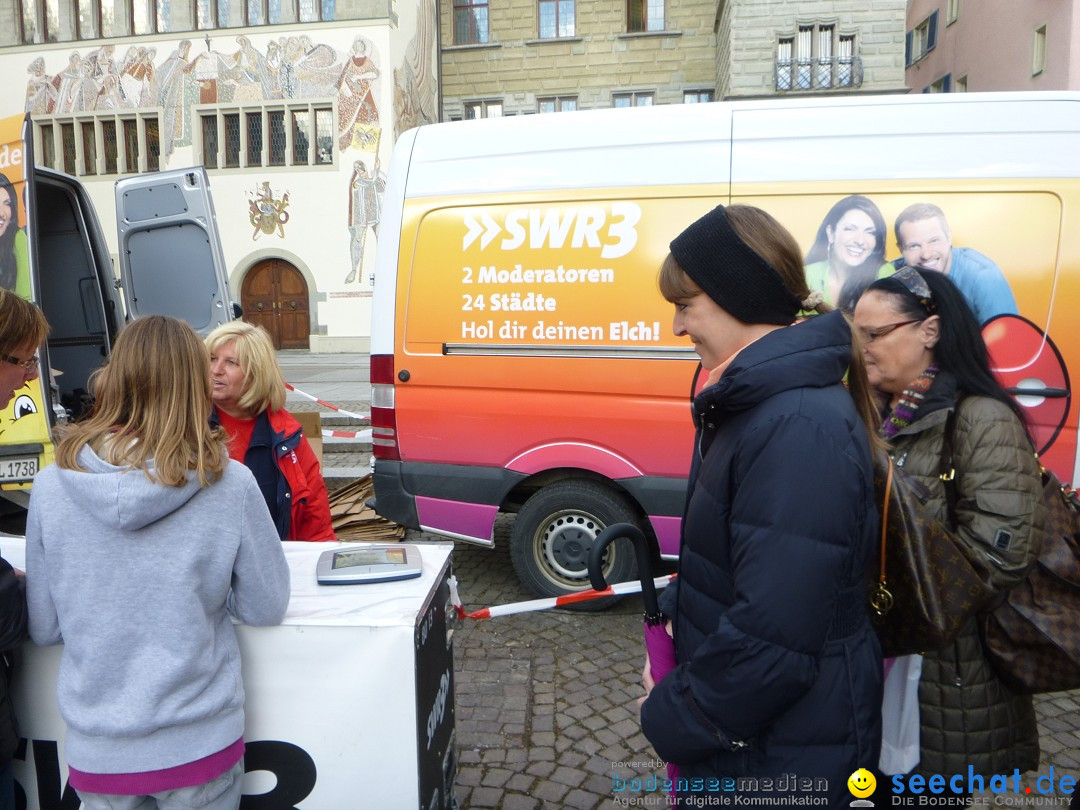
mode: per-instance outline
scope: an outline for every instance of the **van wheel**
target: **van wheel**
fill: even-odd
[[[590,588],[587,566],[588,554],[594,539],[607,526],[622,522],[643,526],[629,499],[605,486],[589,481],[559,481],[542,489],[528,499],[514,520],[511,535],[511,559],[517,575],[528,588],[541,597],[559,596]],[[628,581],[636,576],[636,563],[633,547],[629,540],[621,539],[609,545],[604,557],[603,573],[608,583]],[[575,606],[585,610],[600,610],[611,606],[618,598],[583,601]]]

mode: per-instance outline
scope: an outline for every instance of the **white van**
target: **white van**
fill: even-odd
[[[929,202],[944,211],[954,248],[977,251],[1001,269],[1006,288],[984,332],[1000,371],[1029,409],[1044,461],[1066,480],[1077,480],[1077,414],[1067,370],[1080,368],[1080,331],[1068,326],[1080,299],[1080,93],[1038,93],[784,99],[541,115],[424,126],[403,135],[396,144],[384,201],[376,266],[372,345],[375,507],[382,516],[452,538],[491,545],[497,512],[516,512],[510,550],[520,578],[541,595],[588,588],[584,562],[593,537],[614,520],[638,523],[664,558],[676,556],[693,432],[688,407],[697,365],[690,343],[671,334],[671,308],[657,293],[655,277],[673,236],[716,204],[747,203],[767,209],[789,228],[807,253],[808,273],[828,282],[832,258],[817,259],[832,213],[857,200],[876,225],[863,267],[886,273],[900,256],[893,230],[896,216],[909,205]],[[634,570],[630,549],[614,547],[606,560],[609,582],[629,578]]]

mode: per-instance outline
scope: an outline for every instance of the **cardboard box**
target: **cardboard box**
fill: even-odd
[[[321,466],[323,453],[323,443],[321,421],[321,414],[317,412],[291,412],[301,425],[304,434],[312,448]]]

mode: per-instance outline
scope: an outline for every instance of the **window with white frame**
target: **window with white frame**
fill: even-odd
[[[947,0],[946,15],[946,24],[948,25],[956,21],[958,17],[960,0]]]
[[[813,34],[815,30],[810,26],[800,26],[798,32],[796,43],[795,89],[803,90],[811,89],[813,76],[812,65]]]
[[[98,0],[75,0],[75,12],[74,16],[75,28],[75,39],[96,39],[102,35],[101,14],[101,7]]]
[[[837,60],[837,67],[836,86],[841,87],[852,87],[855,83],[856,70],[855,53],[855,34],[846,35],[842,34],[838,37]]]
[[[951,74],[946,74],[932,83],[923,91],[927,93],[949,93],[952,89],[952,79]]]
[[[538,98],[537,103],[537,112],[544,113],[564,112],[577,110],[577,96],[563,96],[557,97]]]
[[[794,35],[782,35],[778,37],[776,56],[776,88],[781,91],[826,89],[854,86],[861,83],[856,46],[855,34],[838,33],[835,23],[801,24]]]
[[[936,10],[906,34],[905,49],[905,65],[909,66],[920,60],[936,47],[937,35],[937,27],[939,11]]]
[[[18,0],[19,9],[20,41],[25,44],[57,42],[75,39],[73,33],[62,33],[60,23],[60,0]]]
[[[626,93],[614,93],[612,96],[612,103],[614,108],[653,106],[654,102],[654,92],[628,92]]]
[[[239,108],[221,107],[196,107],[202,159],[207,169],[236,169],[262,167],[333,165],[334,159],[334,124],[332,102],[325,101],[285,105],[270,103]]]
[[[477,101],[469,101],[464,103],[463,108],[464,118],[468,120],[484,118],[489,118],[502,117],[503,113],[503,102],[500,100],[481,100]]]
[[[683,103],[707,103],[714,101],[714,92],[711,90],[693,90],[691,91],[684,91]]]
[[[1047,26],[1044,24],[1035,30],[1034,34],[1033,49],[1033,58],[1032,75],[1037,76],[1046,70],[1046,48]]]
[[[968,76],[965,74],[955,80],[954,92],[960,93],[968,91]]]
[[[633,33],[663,31],[665,27],[665,5],[664,0],[627,0],[627,31]]]
[[[127,174],[160,170],[160,132],[157,112],[147,113],[126,111],[117,113],[71,116],[39,117],[34,119],[35,154],[38,164],[78,176],[89,176]]]
[[[831,87],[833,83],[833,77],[834,65],[833,60],[834,26],[828,25],[820,25],[817,31],[817,49],[815,61],[816,65],[816,73],[815,80],[818,87]]]
[[[575,36],[575,10],[576,0],[538,0],[539,37],[543,39],[571,37]]]
[[[777,90],[791,90],[793,85],[793,69],[794,37],[780,37],[778,43],[776,65],[776,82]]]

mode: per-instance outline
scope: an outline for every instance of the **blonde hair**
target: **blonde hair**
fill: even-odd
[[[44,341],[50,329],[43,312],[34,304],[11,291],[0,288],[0,352],[9,354],[27,345],[40,346]]]
[[[237,361],[244,376],[244,391],[237,404],[252,417],[266,410],[277,411],[284,407],[286,396],[285,382],[277,361],[271,337],[262,326],[236,320],[217,327],[205,339],[206,348],[212,356],[226,344],[233,342]]]
[[[739,237],[755,252],[775,268],[789,291],[801,301],[807,300],[811,293],[806,280],[801,251],[796,240],[774,217],[759,208],[743,205],[732,205],[725,209],[729,222]],[[878,432],[880,414],[877,396],[868,381],[861,339],[846,312],[844,316],[851,333],[851,357],[847,377],[847,386],[866,431],[873,452],[886,449],[886,444]],[[665,300],[673,301],[704,293],[700,288],[679,265],[673,255],[669,253],[662,263],[658,276],[658,286]],[[835,309],[823,299],[811,309],[822,315]]]
[[[95,373],[92,383],[95,399],[92,413],[85,421],[64,428],[56,453],[57,464],[64,469],[82,470],[76,459],[81,448],[88,444],[108,463],[142,470],[150,480],[169,486],[183,486],[194,471],[202,487],[219,479],[228,461],[222,430],[208,425],[211,407],[208,354],[198,334],[187,323],[167,316],[153,315],[132,320],[120,333],[107,364]]]

